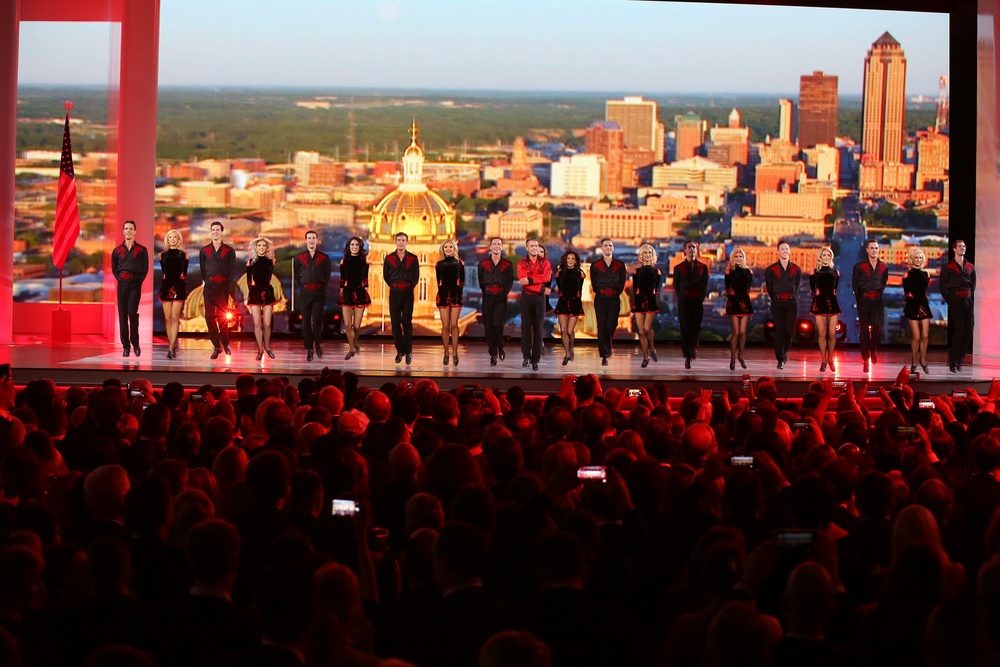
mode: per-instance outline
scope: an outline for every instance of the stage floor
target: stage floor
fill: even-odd
[[[782,391],[788,395],[801,395],[809,382],[826,376],[890,384],[910,357],[909,348],[883,348],[868,374],[863,374],[858,347],[844,346],[835,353],[837,372],[819,372],[818,348],[793,348],[784,369],[778,371],[771,347],[755,346],[746,349],[747,369],[729,370],[729,345],[702,345],[690,371],[686,369],[678,344],[658,346],[659,361],[641,369],[641,353],[636,343],[617,342],[608,366],[603,367],[596,346],[578,341],[574,361],[564,366],[561,344],[548,340],[537,372],[523,367],[518,340],[508,342],[506,360],[491,368],[485,342],[475,340],[460,344],[460,364],[443,366],[441,343],[428,339],[415,340],[412,364],[394,363],[395,351],[389,339],[362,340],[360,354],[345,362],[346,342],[342,337],[326,342],[324,356],[308,363],[300,339],[280,338],[271,342],[277,359],[255,360],[256,346],[251,337],[232,340],[233,355],[211,360],[212,344],[205,338],[180,338],[176,359],[166,359],[166,338],[156,337],[152,348],[142,350],[142,357],[123,358],[120,346],[81,337],[68,344],[51,345],[49,339],[20,337],[13,344],[0,348],[0,363],[10,361],[18,384],[46,376],[61,384],[98,384],[111,375],[126,381],[142,376],[157,386],[176,380],[190,387],[205,384],[233,385],[232,375],[243,373],[283,375],[297,382],[299,378],[318,375],[324,368],[356,372],[369,387],[409,378],[433,378],[445,389],[476,382],[494,389],[517,384],[532,392],[552,392],[563,375],[595,373],[605,386],[627,387],[666,380],[677,391],[707,387],[715,389],[739,383],[744,373],[756,378],[766,374],[785,386]],[[918,382],[931,392],[942,392],[958,386],[976,386],[982,393],[992,378],[1000,375],[1000,359],[967,356],[967,363],[957,375],[948,371],[946,349],[929,351],[929,374],[922,373]]]

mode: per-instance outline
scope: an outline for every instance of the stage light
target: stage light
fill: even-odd
[[[302,320],[301,311],[295,310],[288,313],[288,333],[301,333]]]
[[[840,342],[846,341],[847,336],[847,328],[843,321],[838,321],[836,328],[836,339]]]
[[[796,337],[799,342],[814,342],[816,334],[814,322],[810,319],[803,318],[798,320],[796,327]]]
[[[343,318],[340,310],[332,310],[334,311],[329,311],[324,314],[323,323],[324,335],[335,335],[341,333],[342,322]]]

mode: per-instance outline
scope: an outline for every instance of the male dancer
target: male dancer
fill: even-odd
[[[878,259],[879,245],[876,239],[868,239],[865,248],[868,258],[854,266],[852,274],[852,284],[856,299],[860,331],[859,340],[864,372],[869,372],[869,358],[872,363],[878,363],[877,349],[881,336],[881,326],[883,314],[882,295],[887,283],[889,273],[887,264]]]
[[[412,315],[414,304],[414,289],[419,279],[419,262],[417,256],[407,251],[408,235],[402,231],[394,235],[397,250],[386,257],[383,264],[383,279],[389,288],[389,305],[391,325],[396,352],[395,362],[400,363],[405,355],[406,365],[412,364]]]
[[[523,359],[522,366],[526,368],[530,363],[533,370],[537,371],[542,348],[542,329],[545,313],[545,299],[544,292],[550,283],[552,276],[551,263],[539,257],[539,241],[530,237],[526,242],[527,256],[517,264],[517,273],[522,289],[520,301],[521,321],[521,347]]]
[[[236,252],[232,247],[222,241],[225,226],[219,221],[213,221],[210,226],[212,242],[200,250],[199,259],[204,287],[203,293],[207,328],[214,349],[210,359],[216,360],[224,348],[226,355],[233,354],[229,345],[229,324],[226,316],[229,308],[230,286],[235,277],[236,265]]]
[[[136,223],[132,220],[126,220],[123,225],[124,242],[112,251],[112,271],[117,283],[117,300],[120,330],[120,338],[123,348],[123,357],[130,357],[130,344],[136,356],[140,356],[138,313],[142,284],[148,271],[149,262],[147,249],[135,241]]]
[[[797,295],[800,287],[802,276],[801,268],[790,261],[790,245],[784,241],[780,241],[777,247],[778,261],[768,267],[765,271],[765,287],[770,298],[772,319],[774,324],[775,354],[778,370],[783,369],[792,342],[797,315]]]
[[[627,276],[625,263],[613,258],[614,244],[610,238],[604,238],[599,243],[604,257],[591,265],[590,274],[591,285],[593,290],[599,352],[602,359],[602,366],[608,366],[608,358],[612,353],[612,342],[621,308],[620,296],[624,289]]]
[[[703,315],[703,305],[707,292],[709,271],[707,265],[697,260],[699,245],[696,241],[690,240],[684,244],[685,259],[674,267],[672,279],[673,288],[677,296],[679,321],[682,349],[685,359],[685,368],[690,370],[692,360],[696,358]]]
[[[502,256],[503,242],[500,237],[492,237],[489,244],[490,256],[478,264],[478,279],[483,295],[483,319],[491,366],[497,366],[498,355],[500,360],[505,359],[504,338],[503,333],[506,314],[507,298],[513,284],[513,264]]]
[[[973,264],[965,261],[966,247],[964,240],[957,239],[952,242],[954,259],[941,270],[940,279],[940,291],[949,305],[949,320],[955,324],[949,352],[949,369],[953,374],[961,370],[965,355],[972,341],[974,324],[974,295],[976,287],[976,273]]]
[[[313,361],[315,345],[315,355],[322,357],[322,327],[327,287],[331,273],[331,264],[328,256],[317,249],[318,235],[316,231],[310,230],[305,233],[306,251],[296,256],[293,262],[294,281],[300,288],[299,300],[304,343],[307,353],[307,361]]]

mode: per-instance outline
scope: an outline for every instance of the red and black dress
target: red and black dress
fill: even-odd
[[[751,269],[737,266],[725,274],[726,308],[726,316],[748,317],[753,314],[752,302],[749,295],[753,277]]]
[[[464,273],[464,263],[456,257],[445,257],[436,264],[436,273],[438,288],[436,302],[437,308],[460,308],[462,304],[463,293],[465,280]]]
[[[178,249],[166,249],[161,253],[159,258],[162,272],[158,298],[162,302],[185,301],[187,296],[186,277],[189,265],[189,259],[185,251]]]
[[[273,305],[276,301],[274,289],[271,283],[274,266],[274,261],[268,257],[258,256],[248,258],[246,267],[248,291],[247,304],[253,306],[262,306]]]
[[[662,282],[662,275],[659,269],[654,265],[644,265],[638,267],[633,274],[632,280],[633,294],[633,302],[632,313],[654,313],[659,312],[658,296]]]
[[[904,317],[909,320],[920,320],[929,319],[931,316],[927,294],[929,283],[929,274],[921,269],[910,269],[902,280],[902,284],[905,296],[904,307]]]
[[[584,273],[581,268],[577,267],[572,269],[559,270],[555,279],[559,292],[559,296],[554,311],[557,315],[579,317],[583,315],[582,290],[584,279]]]
[[[337,306],[355,308],[365,308],[371,304],[371,299],[367,289],[368,285],[369,265],[365,257],[360,255],[347,255],[340,261],[340,295],[337,302]]]
[[[811,293],[813,297],[810,313],[814,315],[825,316],[839,315],[841,311],[836,293],[839,283],[840,273],[832,267],[820,267],[809,278]]]

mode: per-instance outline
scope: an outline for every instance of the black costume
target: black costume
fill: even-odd
[[[612,355],[612,343],[621,309],[620,296],[624,289],[627,276],[625,263],[613,258],[609,264],[603,257],[591,265],[590,275],[592,288],[595,296],[594,303],[597,327],[597,337],[600,356],[604,359]]]
[[[655,265],[643,266],[638,267],[632,275],[633,300],[632,313],[655,313],[659,312],[658,296],[662,282],[662,274]]]
[[[951,366],[960,366],[972,341],[974,326],[974,295],[976,287],[976,275],[974,265],[965,261],[961,266],[955,261],[951,261],[942,269],[940,277],[940,291],[949,305],[949,320],[954,326],[949,353],[949,362]]]
[[[585,276],[583,270],[577,267],[572,269],[560,269],[555,279],[559,292],[559,296],[555,310],[555,314],[576,317],[583,316],[582,289]]]
[[[547,259],[539,258],[532,263],[530,256],[520,260],[517,269],[518,279],[527,278],[529,283],[522,285],[520,304],[521,316],[521,346],[524,366],[530,361],[536,371],[541,354],[543,336],[542,330],[545,314],[545,300],[544,290],[550,284],[552,277],[551,265]]]
[[[143,282],[148,271],[149,262],[147,249],[136,241],[129,250],[123,242],[112,251],[112,272],[117,281],[117,297],[121,343],[124,349],[128,350],[130,346],[138,351],[139,345],[138,312]]]
[[[838,315],[842,312],[836,294],[840,276],[839,271],[831,267],[820,267],[809,278],[810,290],[813,297],[812,304],[809,312],[814,315],[825,316]]]
[[[931,318],[928,296],[929,278],[928,273],[920,269],[913,268],[903,277],[902,282],[905,297],[904,306],[904,317],[909,320],[922,320]]]
[[[678,303],[678,314],[682,349],[685,359],[689,360],[695,357],[699,341],[703,314],[703,303],[707,293],[708,279],[708,266],[697,260],[690,262],[686,259],[674,266],[672,280]]]
[[[371,299],[367,289],[368,285],[369,265],[365,256],[361,255],[354,256],[346,254],[340,263],[340,295],[336,305],[343,307],[368,307],[371,303]]]
[[[414,303],[414,289],[419,279],[419,260],[412,252],[405,251],[402,260],[396,251],[386,256],[383,265],[383,279],[389,288],[389,305],[391,325],[393,333],[394,345],[398,355],[412,354],[412,315]]]
[[[789,261],[787,267],[783,268],[779,260],[765,269],[765,284],[771,303],[772,320],[774,324],[775,356],[779,363],[787,362],[787,354],[792,342],[797,316],[797,294],[801,284],[802,272],[799,266]]]
[[[479,263],[477,268],[479,284],[483,294],[483,321],[489,353],[491,357],[497,356],[504,346],[503,333],[507,307],[507,298],[513,283],[513,266],[511,262],[503,258],[495,264],[491,256]]]
[[[275,261],[265,256],[258,256],[247,260],[246,268],[248,292],[247,304],[251,306],[262,306],[273,305],[276,301],[274,289],[271,283]]]
[[[161,302],[185,301],[187,296],[186,277],[189,265],[189,258],[185,251],[178,249],[167,249],[161,252],[159,259],[162,272],[158,297]]]
[[[227,346],[229,341],[229,327],[225,316],[229,308],[230,286],[235,277],[236,265],[236,251],[230,246],[222,242],[217,251],[212,243],[202,248],[199,254],[199,260],[204,286],[204,298],[206,322],[210,339],[217,351],[222,346]]]
[[[866,361],[870,358],[872,352],[876,352],[881,338],[881,326],[883,314],[883,306],[882,295],[888,280],[888,265],[878,259],[874,268],[868,259],[855,265],[852,276],[852,283],[856,298],[860,330],[859,339],[862,359]]]
[[[320,345],[322,340],[323,322],[323,312],[325,307],[326,291],[331,272],[331,265],[328,255],[318,250],[311,256],[308,250],[294,257],[293,266],[294,281],[300,288],[299,304],[305,348],[312,351],[314,344]]]
[[[460,308],[462,304],[463,293],[465,281],[464,263],[456,257],[445,257],[436,263],[436,276],[438,287],[436,302],[437,308]]]
[[[735,267],[725,274],[726,306],[726,316],[750,316],[753,312],[752,304],[749,294],[753,276],[752,272],[749,268]]]

